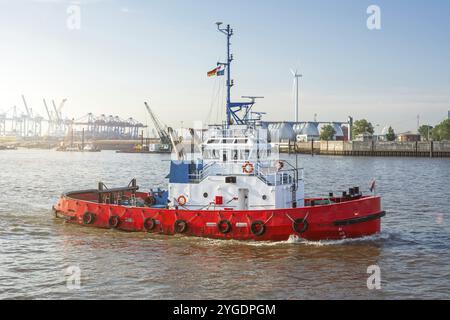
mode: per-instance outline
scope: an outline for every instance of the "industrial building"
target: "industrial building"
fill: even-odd
[[[295,142],[303,142],[316,141],[320,140],[320,134],[323,127],[327,125],[331,125],[335,132],[333,140],[342,141],[347,141],[349,138],[349,124],[345,122],[316,122],[266,122],[264,123],[268,130],[269,138],[272,143],[279,143],[288,141]]]
[[[397,140],[400,142],[412,142],[421,141],[421,135],[417,133],[411,132],[404,132],[406,133],[401,133],[397,135]]]

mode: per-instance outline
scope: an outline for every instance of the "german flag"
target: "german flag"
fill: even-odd
[[[214,69],[208,72],[207,75],[208,77],[212,77],[217,75],[221,67],[219,67],[221,66],[217,67]]]

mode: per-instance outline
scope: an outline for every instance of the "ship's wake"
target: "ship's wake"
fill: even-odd
[[[276,242],[270,241],[244,241],[232,240],[204,239],[208,245],[215,245],[219,246],[230,245],[243,245],[261,247],[285,246],[288,245],[299,245],[319,247],[326,246],[334,246],[356,244],[379,245],[389,242],[403,242],[407,239],[402,239],[399,234],[384,232],[379,234],[358,238],[351,238],[336,240],[326,240],[314,241],[306,240],[292,234],[287,241],[280,241]]]

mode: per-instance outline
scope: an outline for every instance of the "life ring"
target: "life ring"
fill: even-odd
[[[120,222],[120,217],[118,216],[111,216],[108,221],[109,227],[114,229],[117,228]]]
[[[225,234],[231,233],[230,232],[232,227],[231,223],[227,220],[222,220],[217,223],[217,227],[220,233]]]
[[[292,226],[294,231],[300,234],[302,234],[306,232],[308,230],[309,226],[309,225],[306,219],[302,218],[294,220]]]
[[[261,236],[265,233],[265,229],[266,229],[265,225],[263,221],[254,221],[251,225],[250,229],[253,235],[254,234],[256,236]]]
[[[144,221],[143,225],[145,230],[148,231],[152,231],[156,226],[156,221],[154,219],[150,218],[146,218]]]
[[[174,229],[175,233],[179,233],[181,234],[186,232],[188,228],[188,225],[186,221],[182,220],[177,220],[174,224]]]
[[[95,214],[91,212],[85,212],[83,215],[83,223],[87,225],[92,224],[94,222],[95,218]]]
[[[183,195],[179,196],[177,199],[177,203],[182,206],[184,206],[187,202],[187,198]]]
[[[284,168],[284,162],[282,161],[278,161],[276,165],[277,170],[280,171]]]
[[[254,165],[252,163],[248,162],[246,162],[242,167],[244,173],[248,174],[252,174],[254,171]]]
[[[147,205],[149,207],[154,206],[156,202],[155,198],[151,195],[150,195],[144,199],[145,205]]]

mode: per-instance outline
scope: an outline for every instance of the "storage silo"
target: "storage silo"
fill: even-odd
[[[270,142],[272,142],[272,139],[274,127],[277,124],[275,123],[269,123],[267,124],[268,140]]]
[[[308,141],[313,140],[319,140],[319,136],[320,136],[317,123],[309,122],[305,124],[301,132],[301,135],[306,136]]]
[[[341,125],[337,123],[333,123],[332,125],[335,132],[334,139],[339,141],[343,141],[344,139],[344,134]]]
[[[293,128],[290,124],[285,122],[280,122],[282,123],[274,123],[269,125],[269,132],[270,138],[272,143],[278,143],[284,141],[295,141],[296,139],[296,134]]]
[[[293,129],[296,134],[297,135],[301,134],[302,131],[305,126],[306,123],[296,123],[293,125]]]

